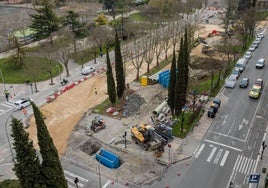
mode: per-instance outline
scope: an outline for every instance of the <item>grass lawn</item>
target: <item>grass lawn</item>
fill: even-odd
[[[0,69],[2,73],[2,77],[0,78],[0,82],[3,83],[3,78],[5,83],[10,84],[15,84],[24,83],[27,81],[33,81],[32,75],[38,72],[38,74],[36,74],[36,81],[42,81],[50,79],[50,76],[45,68],[50,67],[52,68],[52,73],[53,77],[56,77],[59,73],[63,71],[63,68],[61,64],[56,61],[52,60],[53,61],[47,61],[46,59],[39,57],[31,57],[27,56],[25,59],[25,63],[26,65],[24,67],[20,68],[16,65],[12,63],[8,63],[9,58],[0,59]]]

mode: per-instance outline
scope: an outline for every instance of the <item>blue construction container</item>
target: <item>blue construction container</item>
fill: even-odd
[[[115,154],[109,151],[102,148],[96,153],[96,156],[95,156],[98,161],[105,166],[109,168],[118,168],[120,165],[120,161],[119,156],[118,156]]]
[[[171,70],[168,70],[164,71],[160,73],[159,74],[159,83],[165,88],[167,88],[169,83],[170,71]]]

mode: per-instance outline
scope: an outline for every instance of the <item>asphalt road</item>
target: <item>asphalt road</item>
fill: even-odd
[[[267,114],[268,110],[268,96],[267,94],[268,84],[267,80],[268,76],[268,65],[262,69],[255,69],[255,63],[260,58],[265,58],[268,60],[267,48],[268,44],[268,35],[266,35],[248,63],[246,68],[240,76],[235,89],[223,88],[220,94],[224,98],[223,103],[208,131],[195,151],[191,159],[175,165],[168,169],[164,177],[159,181],[153,182],[152,187],[163,187],[168,183],[169,187],[190,188],[219,188],[238,187],[236,188],[256,187],[258,184],[249,184],[249,175],[255,173],[261,173],[261,169],[257,169],[260,158],[261,149],[268,118]],[[249,91],[257,78],[262,78],[264,81],[264,87],[261,95],[259,99],[252,99],[248,97]],[[239,88],[238,84],[242,77],[249,77],[250,83],[248,88]],[[232,186],[229,185],[232,181]]]

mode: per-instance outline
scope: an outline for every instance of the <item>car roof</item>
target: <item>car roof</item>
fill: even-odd
[[[262,62],[266,60],[264,58],[260,58],[258,61],[258,62]]]
[[[243,80],[247,81],[250,79],[245,77],[243,79],[242,77],[242,82]]]

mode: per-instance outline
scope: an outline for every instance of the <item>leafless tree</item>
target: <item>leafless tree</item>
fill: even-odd
[[[143,37],[141,41],[142,41],[142,45],[144,50],[143,57],[144,60],[147,65],[147,73],[151,72],[150,71],[150,64],[152,63],[154,56],[154,51],[155,53],[154,47],[156,47],[152,44],[154,44],[154,35],[152,29],[151,31],[150,29],[149,34],[148,34],[144,37]]]
[[[66,73],[66,77],[69,77],[70,76],[68,64],[69,64],[69,56],[72,51],[73,51],[72,47],[71,47],[67,45],[67,46],[60,48],[56,53],[58,58],[60,62],[64,65]]]
[[[160,56],[163,51],[164,47],[164,42],[162,42],[163,34],[164,33],[160,32],[164,30],[160,29],[156,32],[154,32],[154,35],[153,46],[156,58],[156,65],[159,66],[159,60]]]
[[[141,67],[143,63],[143,57],[144,57],[143,55],[144,51],[143,51],[141,42],[140,42],[136,39],[135,39],[132,44],[133,45],[131,49],[130,50],[129,55],[130,53],[130,60],[132,64],[136,70],[136,80],[139,80],[140,70]]]

